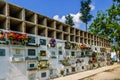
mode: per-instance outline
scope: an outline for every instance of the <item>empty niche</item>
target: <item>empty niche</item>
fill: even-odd
[[[56,25],[56,29],[61,30],[62,30],[62,26],[60,22],[59,24],[57,21]]]
[[[46,29],[45,27],[38,26],[38,35],[43,36],[47,36],[45,35]]]
[[[87,37],[87,33],[85,31],[84,33],[84,37]]]
[[[79,30],[76,29],[76,35],[79,35]]]
[[[6,26],[6,18],[4,17],[0,17],[0,29],[7,29],[5,28]]]
[[[95,40],[94,43],[95,47],[97,45]]]
[[[94,45],[93,40],[91,42],[92,45]]]
[[[38,16],[38,24],[43,25],[45,25],[45,21],[46,21],[44,17],[39,15]]]
[[[31,22],[33,22],[34,24],[35,18],[35,13],[31,11],[27,10],[25,10],[25,20]]]
[[[90,40],[88,40],[88,44],[90,44]]]
[[[83,43],[83,38],[80,38],[80,43]]]
[[[64,40],[69,40],[69,35],[68,34],[64,34]]]
[[[5,14],[6,10],[5,7],[5,3],[4,2],[0,2],[0,14],[6,15]]]
[[[33,34],[35,34],[35,25],[27,23],[26,24],[26,33]]]
[[[47,27],[55,28],[54,27],[54,21],[49,19],[47,21]]]
[[[71,35],[70,37],[70,41],[74,41],[74,35]]]
[[[80,36],[83,36],[83,31],[80,31]]]
[[[14,19],[10,19],[10,30],[15,31],[23,32],[22,31],[22,21],[19,21]]]
[[[87,39],[84,39],[84,43],[87,44]]]
[[[52,30],[48,29],[48,37],[54,37],[54,30]]]
[[[76,37],[76,42],[79,42],[79,37]]]
[[[74,34],[74,28],[71,27],[70,29],[70,33]]]
[[[92,35],[88,34],[88,38],[91,38],[91,36]]]
[[[10,7],[9,11],[10,9],[9,13],[10,11],[9,16],[16,18],[22,19],[22,8],[20,8],[14,5],[9,5],[9,9]]]
[[[56,38],[58,39],[62,39],[62,32],[56,32]]]
[[[63,26],[63,30],[64,32],[68,32],[68,26]]]
[[[91,33],[91,39],[93,39],[93,35]]]

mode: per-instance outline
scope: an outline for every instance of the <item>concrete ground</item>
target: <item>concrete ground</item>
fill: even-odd
[[[120,66],[118,67],[113,69],[107,70],[103,72],[97,74],[84,79],[81,80],[120,80]]]
[[[97,69],[85,71],[83,72],[81,72],[74,74],[62,77],[54,79],[55,80],[119,80],[120,78],[120,64],[114,64],[114,65],[102,67]]]

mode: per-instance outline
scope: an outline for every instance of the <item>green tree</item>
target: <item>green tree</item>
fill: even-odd
[[[66,18],[65,23],[71,25],[69,26],[73,26],[74,25],[73,18],[70,14],[65,17],[65,20]]]
[[[101,36],[110,40],[111,42],[116,41],[118,43],[120,43],[120,0],[113,0],[113,3],[110,8],[107,9],[106,12],[100,11],[97,12],[97,16],[96,17],[92,23],[89,28],[89,31],[93,34]],[[114,46],[116,47],[113,47],[115,51],[120,50],[116,48],[118,46]]]
[[[80,14],[81,12],[82,16],[80,16],[80,20],[85,23],[86,27],[86,31],[87,31],[87,27],[88,23],[92,18],[93,17],[90,13],[91,9],[90,4],[91,4],[91,0],[82,0],[81,3]]]

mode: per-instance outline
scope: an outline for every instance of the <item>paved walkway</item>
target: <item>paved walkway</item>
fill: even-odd
[[[115,64],[111,66],[107,66],[99,68],[93,70],[89,70],[87,71],[81,72],[74,74],[62,77],[54,79],[52,80],[80,80],[87,77],[91,76],[104,71],[115,68],[120,67],[120,64]]]

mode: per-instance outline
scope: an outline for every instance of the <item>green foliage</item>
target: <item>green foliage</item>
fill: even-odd
[[[112,0],[115,2],[120,2],[120,0]]]
[[[71,25],[69,26],[73,26],[74,25],[73,18],[70,14],[64,18],[66,18],[66,19],[65,23]]]
[[[91,20],[93,16],[90,14],[91,8],[89,5],[91,4],[91,0],[82,0],[81,3],[80,14],[81,12],[82,16],[80,16],[80,20],[84,22],[86,25],[86,30],[87,32],[87,27],[88,21],[90,21]]]
[[[111,41],[116,40],[117,42],[120,41],[120,0],[115,0],[113,4],[110,8],[106,10],[106,12],[99,11],[97,12],[97,16],[94,20],[92,24],[90,25],[89,30],[92,34],[98,35],[108,39]]]

